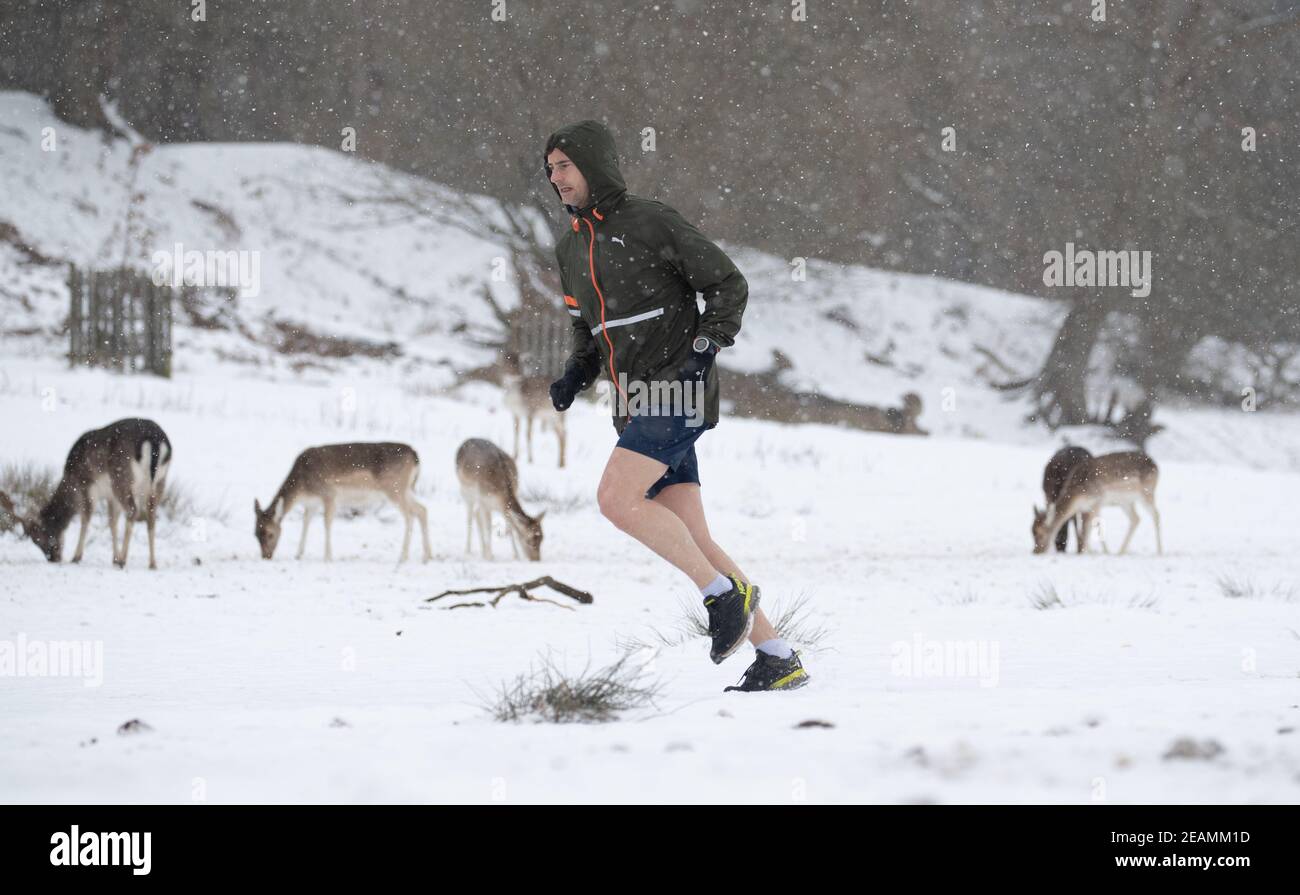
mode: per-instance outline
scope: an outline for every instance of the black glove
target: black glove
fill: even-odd
[[[569,369],[562,377],[551,384],[550,389],[550,396],[554,407],[559,413],[567,410],[572,404],[576,397],[587,385],[581,372],[576,369]]]
[[[719,349],[717,345],[710,342],[709,348],[702,352],[693,350],[678,372],[678,379],[688,382],[697,381],[705,381]]]

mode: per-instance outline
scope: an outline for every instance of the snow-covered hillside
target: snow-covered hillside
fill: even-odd
[[[477,344],[502,335],[480,292],[490,288],[496,304],[509,309],[519,301],[513,284],[490,276],[503,250],[467,230],[469,207],[491,213],[488,201],[339,152],[288,144],[162,144],[134,157],[131,144],[63,124],[31,94],[0,91],[0,302],[6,332],[36,332],[48,343],[66,315],[65,261],[112,267],[124,260],[148,268],[157,252],[185,250],[258,253],[260,290],[240,297],[233,312],[247,332],[273,343],[276,323],[298,324],[315,333],[399,344],[402,368],[435,389],[450,387],[460,372],[491,361],[491,352]],[[720,361],[723,367],[748,372],[768,370],[778,350],[792,363],[781,379],[789,387],[856,402],[893,406],[909,390],[925,401],[921,426],[931,433],[1031,443],[1042,441],[1040,430],[1022,425],[1027,406],[989,387],[1034,372],[1048,353],[1061,308],[1041,300],[929,277],[878,271],[806,258],[806,276],[795,276],[797,261],[728,245],[752,287],[742,338]],[[1273,414],[1265,427],[1246,414],[1200,414],[1162,406],[1158,419],[1168,429],[1150,444],[1156,454],[1300,470],[1295,416]],[[185,327],[177,326],[176,370],[183,374],[206,358],[241,359],[264,375],[302,365],[237,333]],[[1090,432],[1073,432],[1061,436],[1104,449]],[[44,152],[43,141],[52,131],[56,149]],[[27,257],[19,243],[47,264]]]

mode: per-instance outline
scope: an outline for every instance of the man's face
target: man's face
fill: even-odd
[[[589,191],[587,181],[577,167],[558,147],[548,155],[547,160],[551,168],[550,180],[559,190],[562,199],[565,203],[578,208],[583,208],[587,204]]]

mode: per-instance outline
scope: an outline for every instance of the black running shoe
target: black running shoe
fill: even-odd
[[[810,678],[802,665],[797,652],[792,653],[789,659],[781,659],[758,649],[755,661],[745,670],[740,685],[726,687],[723,691],[769,691],[797,689],[806,685]]]
[[[719,664],[744,644],[752,629],[754,614],[760,602],[760,588],[751,584],[746,584],[734,576],[728,575],[732,583],[732,589],[724,594],[704,599],[709,619],[708,630],[712,640],[710,657],[715,664]]]

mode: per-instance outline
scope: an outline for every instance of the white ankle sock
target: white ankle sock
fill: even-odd
[[[732,587],[732,582],[724,574],[719,574],[712,582],[701,589],[702,596],[706,598],[716,596],[727,593]]]
[[[781,659],[789,659],[793,653],[792,649],[784,639],[778,637],[765,641],[757,646],[757,649]]]

